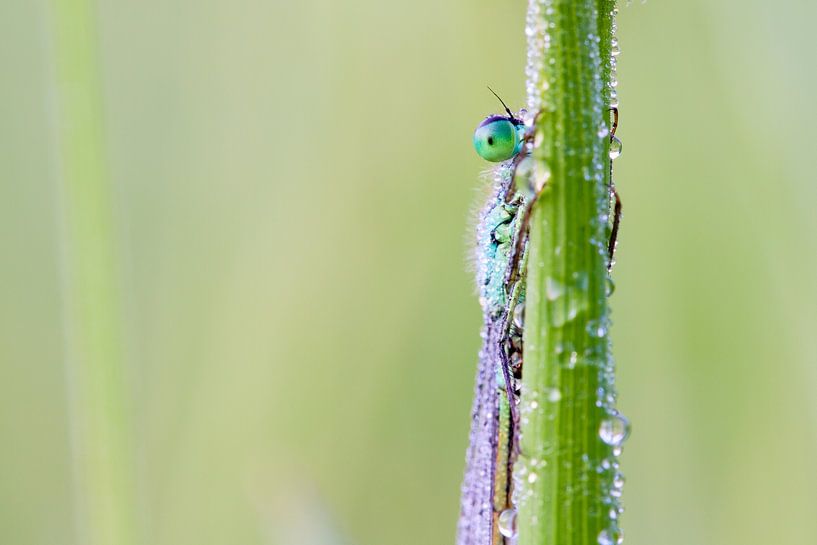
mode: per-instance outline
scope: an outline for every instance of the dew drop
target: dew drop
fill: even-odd
[[[548,300],[553,301],[559,298],[564,294],[565,290],[564,284],[552,277],[548,277],[546,280],[546,295]]]
[[[532,198],[534,194],[532,184],[534,168],[534,160],[529,156],[521,160],[516,167],[513,175],[514,177],[514,183],[516,191],[528,198]]]
[[[538,478],[538,476],[535,472],[531,472],[528,476],[527,479],[528,483],[535,483]]]
[[[614,160],[620,156],[622,152],[622,145],[621,141],[617,136],[613,136],[610,143],[609,152],[609,156],[611,160]]]
[[[557,388],[548,388],[547,391],[547,397],[548,401],[555,403],[561,400],[562,396],[561,391]]]
[[[573,297],[568,302],[567,321],[572,321],[577,317],[579,313],[587,308],[588,302],[587,298]]]
[[[589,286],[589,278],[586,272],[576,272],[572,273],[573,285],[579,290],[583,292],[587,291]]]
[[[599,545],[621,545],[623,542],[623,532],[619,529],[605,529],[600,532],[597,540]]]
[[[520,303],[515,306],[513,313],[513,322],[517,329],[523,329],[524,325],[524,321],[525,303]]]
[[[606,289],[606,293],[607,297],[610,297],[615,291],[616,286],[612,278],[608,276],[607,278]]]
[[[498,528],[501,535],[507,538],[512,538],[516,537],[517,531],[517,511],[512,508],[503,510],[498,519]]]
[[[599,127],[597,133],[598,138],[603,138],[609,135],[610,131],[609,127],[608,127],[607,123],[603,122],[599,125]]]
[[[533,147],[537,149],[541,147],[544,143],[544,132],[540,131],[537,131],[534,136],[533,145]]]
[[[539,160],[534,166],[533,173],[533,188],[537,193],[542,190],[551,177],[551,171],[547,164]]]
[[[621,414],[615,412],[602,420],[599,430],[599,436],[605,444],[615,447],[620,447],[628,437],[630,432],[630,425],[628,420]]]
[[[587,326],[587,330],[590,335],[600,338],[605,336],[607,333],[607,326],[602,318],[599,320],[592,320],[588,322]]]

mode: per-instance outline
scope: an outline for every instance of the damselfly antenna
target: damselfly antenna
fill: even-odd
[[[501,103],[505,109],[505,110],[509,116],[512,120],[516,120],[516,118],[508,107],[497,93],[492,90],[489,86],[486,86],[491,92]]]

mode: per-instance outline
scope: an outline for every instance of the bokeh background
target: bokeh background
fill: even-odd
[[[482,116],[499,110],[488,83],[516,107],[524,102],[524,2],[418,0],[413,2],[100,0],[96,9],[106,153],[113,199],[132,425],[140,539],[149,544],[387,545],[453,543],[480,319],[467,259],[471,212],[477,204],[482,163],[470,147],[471,132]],[[709,0],[651,1],[622,7],[619,19],[622,156],[614,170],[625,208],[612,301],[621,408],[634,424],[623,458],[626,544],[639,545],[813,543],[817,534],[817,232],[815,158],[817,59],[817,4],[811,1]],[[77,544],[65,365],[59,256],[64,246],[57,155],[52,14],[45,0],[4,0],[0,5],[0,257],[0,542],[7,544]]]

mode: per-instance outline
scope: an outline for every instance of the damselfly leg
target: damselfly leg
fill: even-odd
[[[608,242],[608,272],[612,269],[614,262],[614,257],[622,212],[622,203],[619,195],[611,178],[610,190],[614,201],[613,221],[610,236]]]
[[[622,213],[622,203],[619,195],[615,188],[613,177],[613,166],[611,158],[610,163],[610,190],[611,196],[614,201],[613,212],[613,221],[610,236],[608,242],[608,272],[612,269],[617,239]],[[611,144],[615,139],[615,134],[618,126],[619,116],[618,107],[610,108],[613,118],[611,123],[610,138]]]

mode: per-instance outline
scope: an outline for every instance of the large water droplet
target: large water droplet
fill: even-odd
[[[542,161],[538,161],[534,166],[533,173],[533,188],[537,193],[542,190],[551,177],[551,171],[548,165]]]
[[[576,296],[568,300],[567,321],[572,321],[577,317],[579,313],[586,309],[588,305],[588,299],[584,297]]]
[[[501,535],[508,538],[512,538],[516,537],[517,531],[517,511],[512,508],[503,510],[498,519],[498,528]]]
[[[563,295],[565,291],[565,287],[563,283],[556,279],[552,277],[548,277],[546,280],[546,295],[547,299],[553,301],[559,298]]]
[[[537,149],[541,147],[544,143],[544,132],[540,130],[541,131],[538,131],[534,134],[533,147]]]
[[[599,436],[605,444],[615,447],[620,447],[628,437],[630,432],[630,425],[628,420],[622,415],[616,412],[603,419],[600,425],[599,432]]]
[[[619,529],[605,529],[600,532],[597,540],[599,545],[621,545],[623,542],[623,532]]]
[[[613,136],[610,143],[609,152],[609,156],[611,160],[614,160],[620,156],[622,152],[622,144],[621,140],[617,137]]]
[[[573,286],[583,292],[588,290],[589,284],[589,275],[585,272],[575,272],[572,274]]]
[[[606,287],[606,293],[607,297],[610,297],[615,291],[615,284],[612,278],[608,276],[607,278]]]
[[[607,334],[607,326],[603,318],[598,320],[590,320],[587,324],[586,329],[589,334],[595,337],[602,338]]]
[[[518,328],[516,329],[522,330],[524,326],[524,321],[525,303],[520,303],[515,306],[513,313],[513,324]]]
[[[529,156],[522,159],[517,165],[513,173],[514,179],[514,184],[516,191],[528,198],[532,198],[534,194],[532,185],[533,181],[534,162],[531,156]]]

